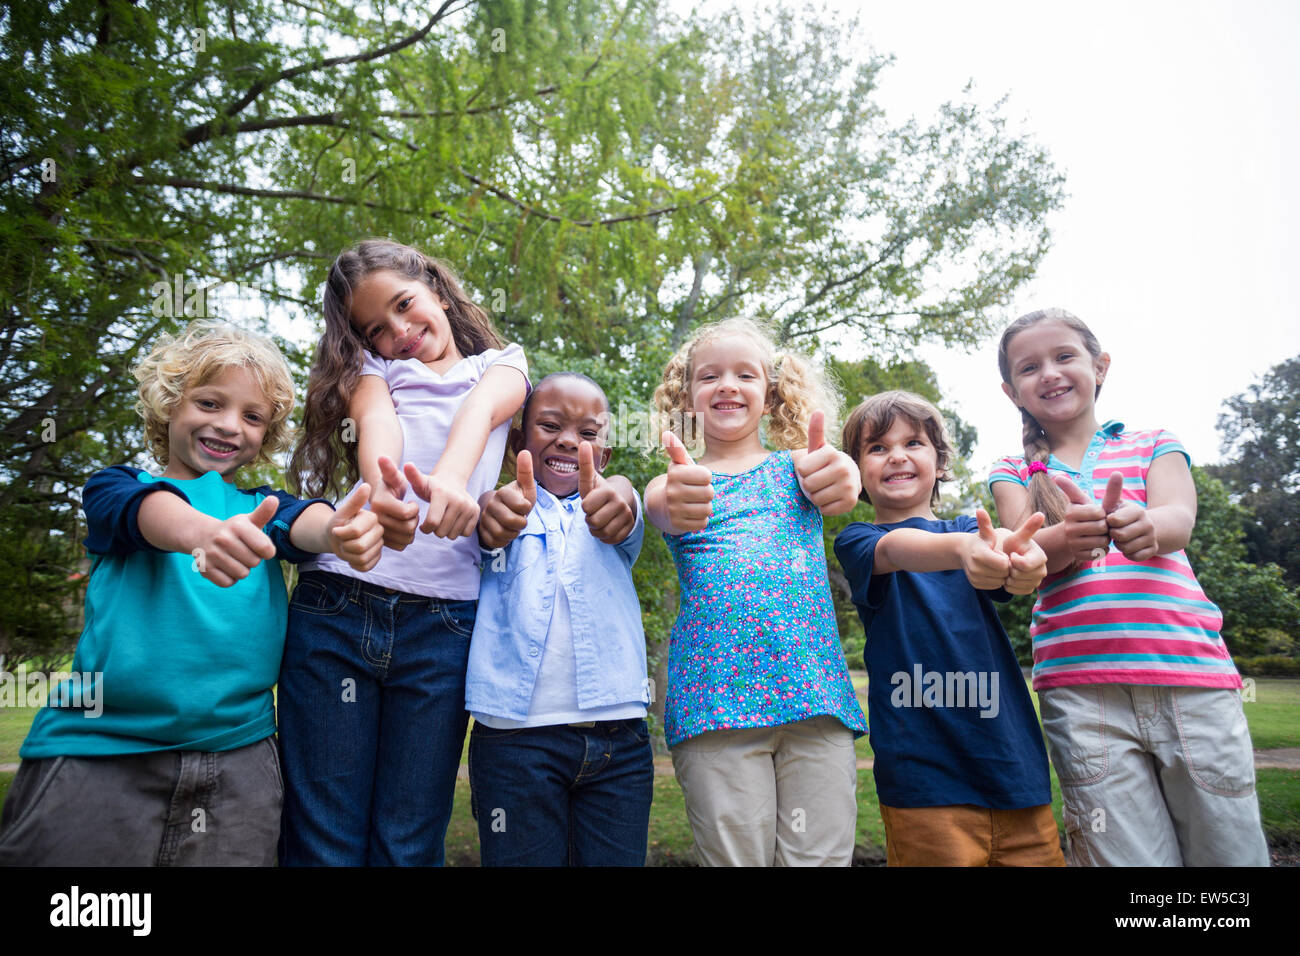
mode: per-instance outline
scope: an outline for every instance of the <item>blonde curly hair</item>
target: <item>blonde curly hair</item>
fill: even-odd
[[[671,430],[693,454],[702,448],[703,438],[695,424],[690,385],[694,355],[700,346],[724,337],[745,336],[755,344],[761,357],[767,386],[766,396],[767,412],[766,434],[768,446],[780,450],[806,447],[808,422],[814,411],[821,410],[825,415],[825,431],[828,441],[836,434],[842,403],[838,386],[821,365],[810,358],[795,352],[776,349],[771,332],[748,318],[734,318],[702,325],[681,347],[665,367],[660,385],[656,387],[653,398],[656,435]]]
[[[169,424],[171,416],[187,389],[205,385],[228,368],[237,367],[247,369],[261,388],[272,411],[257,461],[270,461],[270,455],[288,448],[292,432],[289,419],[295,400],[293,379],[284,356],[270,340],[227,324],[205,319],[193,321],[176,336],[163,335],[149,354],[131,371],[139,383],[136,407],[144,422],[146,439],[156,461],[165,468],[169,461]]]

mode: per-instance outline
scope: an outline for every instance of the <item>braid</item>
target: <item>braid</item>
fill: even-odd
[[[1046,472],[1037,472],[1030,476],[1028,487],[1031,511],[1041,511],[1046,518],[1045,525],[1051,525],[1061,522],[1070,504],[1064,493]],[[1023,429],[1022,437],[1025,463],[1037,462],[1046,465],[1051,455],[1050,440],[1042,427],[1028,411],[1022,408]]]

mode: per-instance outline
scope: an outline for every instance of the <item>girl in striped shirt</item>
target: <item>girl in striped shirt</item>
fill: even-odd
[[[998,355],[1004,391],[1022,413],[1024,455],[1000,460],[988,480],[1003,524],[1016,527],[1035,510],[1048,518],[1035,539],[1048,555],[1048,572],[1033,612],[1034,681],[1051,756],[1061,783],[1070,862],[1076,865],[1268,865],[1268,854],[1260,823],[1250,739],[1240,699],[1241,682],[1219,632],[1223,616],[1200,587],[1183,551],[1195,525],[1196,495],[1185,450],[1165,431],[1126,431],[1120,422],[1097,423],[1095,403],[1111,361],[1083,321],[1063,310],[1050,308],[1019,317],[1003,334]]]

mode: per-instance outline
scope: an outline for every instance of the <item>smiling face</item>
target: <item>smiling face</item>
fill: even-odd
[[[1007,343],[1006,354],[1010,381],[1003,384],[1003,390],[1017,406],[1024,409],[1046,429],[1053,425],[1065,425],[1086,417],[1095,421],[1095,397],[1109,367],[1109,355],[1104,353],[1094,358],[1089,352],[1080,333],[1059,320],[1050,319],[1037,322],[1020,331]]]
[[[692,410],[707,442],[736,442],[753,437],[756,443],[759,424],[767,409],[768,382],[763,357],[756,343],[744,335],[730,335],[707,341],[696,348],[691,360],[690,387]]]
[[[180,479],[194,479],[215,470],[229,482],[240,467],[256,458],[261,449],[273,408],[249,369],[232,365],[204,384],[186,389],[168,421],[168,463],[163,476]]]
[[[371,351],[388,360],[418,359],[440,374],[461,360],[446,312],[448,303],[439,299],[424,282],[391,270],[376,270],[355,286],[350,299],[350,318],[353,326]]]
[[[601,390],[585,380],[564,376],[546,378],[534,390],[530,398],[521,435],[517,430],[513,437],[516,449],[528,450],[532,456],[536,480],[551,493],[563,499],[578,490],[579,444],[588,441],[593,447],[593,460],[597,471],[603,470],[612,453],[605,445],[609,421],[609,412],[606,398]]]
[[[893,522],[909,517],[933,517],[930,501],[936,484],[938,454],[923,425],[897,416],[885,434],[864,443],[862,454],[858,462],[864,488],[875,510],[878,522]]]

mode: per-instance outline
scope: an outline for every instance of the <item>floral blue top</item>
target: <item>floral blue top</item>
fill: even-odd
[[[677,567],[681,593],[679,614],[671,635],[665,715],[665,740],[670,747],[710,730],[777,726],[823,715],[835,716],[858,736],[866,733],[866,722],[850,680],[839,638],[829,590],[820,512],[801,492],[789,451],[774,452],[754,469],[737,475],[713,474],[713,515],[703,531],[664,536]]]

